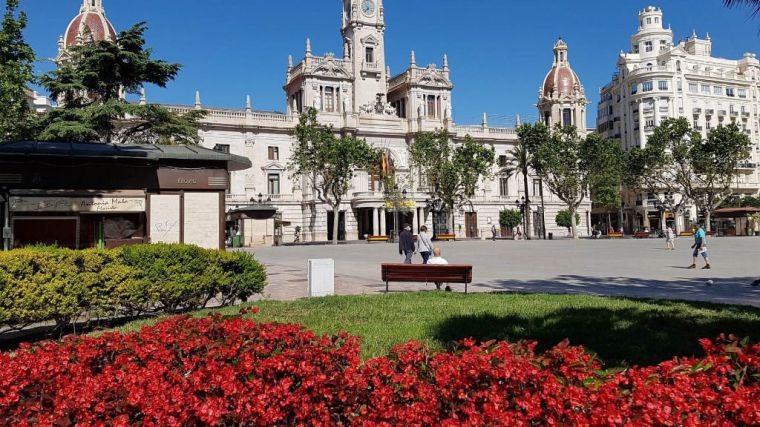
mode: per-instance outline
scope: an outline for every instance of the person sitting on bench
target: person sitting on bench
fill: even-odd
[[[433,255],[428,261],[428,265],[447,265],[450,263],[446,259],[442,258],[442,251],[440,247],[435,247],[433,250]],[[435,285],[438,291],[441,289],[442,283],[440,282],[436,282]],[[445,291],[449,292],[452,290],[447,284]]]

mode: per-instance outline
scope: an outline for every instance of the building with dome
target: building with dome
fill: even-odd
[[[105,10],[101,0],[83,0],[83,4],[80,8],[79,14],[72,19],[67,28],[65,33],[59,38],[58,45],[58,54],[55,61],[59,63],[68,59],[69,51],[67,50],[71,47],[84,42],[93,42],[106,40],[115,42],[117,34],[113,26],[106,16]]]
[[[331,239],[333,221],[340,221],[340,240],[362,240],[369,236],[391,236],[397,227],[405,223],[412,224],[415,234],[423,224],[441,233],[454,233],[460,238],[490,237],[492,226],[498,226],[499,211],[517,208],[516,202],[524,197],[539,201],[540,180],[529,177],[531,187],[525,195],[522,176],[506,177],[498,175],[517,139],[515,129],[490,126],[485,112],[481,123],[471,125],[455,123],[453,119],[454,86],[448,57],[441,51],[442,64],[418,64],[415,53],[411,51],[407,68],[393,74],[386,63],[385,34],[387,30],[383,0],[343,0],[341,26],[342,52],[317,54],[319,48],[306,39],[301,58],[288,57],[284,85],[285,113],[257,110],[248,96],[242,109],[213,108],[202,103],[202,94],[196,92],[193,105],[166,105],[177,113],[200,108],[209,112],[199,130],[203,146],[250,159],[254,167],[230,173],[226,205],[231,214],[230,233],[241,233],[245,245],[270,244],[278,234],[283,242],[317,242]],[[405,199],[399,212],[394,212],[394,203],[389,203],[380,182],[367,171],[357,171],[338,218],[334,218],[332,210],[318,201],[307,184],[290,178],[287,168],[299,115],[307,107],[317,108],[321,122],[332,126],[337,134],[351,134],[387,152],[398,172],[397,180],[405,191]],[[472,203],[458,207],[452,212],[438,212],[422,177],[410,164],[408,148],[417,133],[446,129],[453,144],[461,143],[467,135],[494,148],[498,159],[493,178],[481,183]],[[557,70],[556,94],[549,92],[541,107],[556,109],[558,120],[567,106],[572,105],[573,123],[585,129],[585,99],[580,81],[567,63],[566,48],[558,44],[562,57],[554,62]],[[85,0],[78,16],[73,20],[61,42],[61,58],[65,58],[66,48],[90,37],[108,38],[116,34],[105,16],[102,0]],[[260,203],[272,205],[279,211],[276,220],[264,221],[234,216],[235,210]],[[558,237],[566,235],[568,230],[555,225],[555,215],[565,206],[545,188],[546,229]],[[581,234],[589,233],[590,204],[584,204],[579,211],[582,219],[578,229]],[[532,210],[534,229],[526,231],[535,236],[540,235],[541,215],[535,203]],[[567,69],[571,78],[569,89],[562,89]],[[453,214],[454,230],[449,228]]]
[[[661,122],[670,117],[685,117],[704,137],[711,129],[724,124],[735,123],[750,137],[753,144],[752,159],[740,167],[741,174],[736,181],[734,191],[739,194],[755,195],[760,189],[757,163],[760,158],[760,102],[758,98],[760,90],[760,63],[754,53],[745,53],[742,59],[726,59],[713,56],[712,41],[708,33],[703,39],[694,32],[688,39],[675,42],[672,28],[666,28],[662,9],[650,5],[638,14],[638,31],[632,36],[629,50],[618,55],[617,68],[611,82],[601,89],[598,108],[597,131],[604,136],[619,140],[624,148],[645,147],[647,139]],[[680,230],[699,218],[695,206],[687,206],[685,214],[678,217],[661,209],[666,197],[680,199],[680,195],[662,193],[656,194],[627,194],[624,206],[625,225],[629,229],[660,229],[664,224],[675,225]]]
[[[552,67],[546,76],[543,84],[539,91],[539,100],[537,105],[539,112],[539,116],[546,125],[552,127],[556,125],[569,126],[575,126],[582,133],[587,133],[587,121],[586,110],[589,103],[586,97],[584,88],[579,77],[570,65],[568,53],[569,49],[567,43],[560,38],[554,46],[554,61]]]

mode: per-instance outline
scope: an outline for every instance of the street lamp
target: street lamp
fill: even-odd
[[[519,200],[515,200],[515,205],[520,211],[523,218],[523,224],[525,226],[528,213],[526,209],[530,202],[531,201],[524,196]],[[529,240],[530,233],[525,229],[525,238]]]

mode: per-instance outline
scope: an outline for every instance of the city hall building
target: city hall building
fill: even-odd
[[[733,123],[749,136],[753,145],[751,159],[738,167],[740,173],[732,188],[736,194],[756,195],[760,189],[757,163],[760,158],[760,102],[758,98],[760,90],[760,62],[753,53],[745,53],[741,59],[724,59],[713,55],[711,37],[699,38],[695,32],[687,39],[674,43],[673,29],[664,26],[663,10],[655,7],[646,7],[638,16],[638,30],[631,38],[631,45],[627,53],[621,52],[617,59],[617,69],[611,82],[601,89],[596,130],[604,136],[619,140],[624,148],[645,147],[648,138],[663,120],[674,117],[687,118],[692,126],[705,137],[712,128]],[[681,194],[628,194],[623,207],[624,221],[628,230],[658,229],[665,223],[683,230],[699,218],[695,206],[687,206],[684,214],[678,217],[661,209],[665,197],[681,198]]]
[[[517,140],[515,129],[489,126],[486,113],[481,123],[465,125],[453,122],[454,90],[449,59],[443,53],[441,65],[417,63],[414,51],[410,54],[407,68],[394,74],[386,64],[385,13],[383,0],[344,0],[340,35],[343,48],[340,54],[318,55],[307,38],[301,59],[288,58],[284,87],[286,103],[283,113],[254,110],[249,97],[241,110],[214,108],[202,104],[201,93],[196,93],[194,104],[166,106],[179,113],[201,108],[209,112],[200,129],[203,146],[251,159],[252,168],[232,172],[226,202],[228,211],[263,201],[277,208],[279,216],[271,225],[281,224],[282,242],[331,240],[333,221],[339,221],[339,239],[358,240],[371,236],[391,236],[398,224],[409,223],[416,233],[423,224],[441,233],[454,233],[460,238],[489,237],[502,209],[518,209],[516,201],[528,198],[531,202],[532,236],[541,235],[540,181],[531,175],[527,195],[524,190],[522,176],[504,177],[499,174]],[[336,134],[356,136],[385,151],[392,160],[405,193],[405,201],[389,202],[380,182],[366,171],[357,171],[337,219],[330,208],[316,200],[312,190],[303,181],[291,179],[287,169],[299,116],[307,107],[317,108],[320,122],[333,126]],[[447,130],[453,144],[461,143],[467,135],[495,149],[497,161],[493,178],[482,181],[472,201],[447,212],[438,212],[423,179],[410,163],[408,147],[417,133]],[[567,44],[561,39],[554,48],[554,62],[543,82],[537,77],[539,116],[548,123],[573,125],[585,132],[587,98],[579,78],[570,66]],[[87,38],[111,39],[115,34],[100,0],[86,0],[59,43],[59,58],[65,58],[67,48]],[[556,213],[566,207],[546,187],[544,191],[546,231],[563,237],[569,232],[555,224]],[[256,230],[243,236],[243,243],[249,245],[271,242],[276,228],[252,224],[238,224],[233,230]],[[579,234],[588,235],[591,206],[588,200],[580,209]]]

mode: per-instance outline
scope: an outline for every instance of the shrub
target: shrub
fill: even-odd
[[[211,299],[218,298],[221,305],[229,305],[261,292],[266,284],[266,272],[263,266],[246,253],[229,253],[204,249],[187,245],[138,245],[111,251],[94,249],[79,251],[49,247],[34,247],[0,253],[0,325],[12,329],[43,322],[53,321],[60,325],[83,319],[132,315],[163,311],[167,312],[203,308]]]
[[[225,318],[215,315],[200,319],[178,316],[126,335],[108,334],[95,338],[73,338],[60,343],[49,342],[0,356],[0,419],[9,424],[42,425],[358,425],[430,425],[453,426],[504,425],[687,425],[758,425],[760,421],[760,346],[723,338],[715,342],[702,340],[706,355],[703,359],[677,358],[656,366],[609,370],[582,348],[562,343],[544,354],[535,354],[536,343],[476,342],[465,340],[455,352],[434,354],[418,342],[398,346],[388,355],[360,365],[358,339],[342,333],[332,337],[319,337],[297,325],[263,324],[239,317]]]
[[[567,228],[569,232],[572,227],[572,220],[571,215],[569,210],[565,209],[558,212],[555,219],[557,226]],[[576,224],[580,224],[581,220],[580,215],[576,213]]]
[[[509,229],[513,229],[522,223],[522,214],[520,211],[512,209],[505,209],[500,212],[499,220],[500,226]]]

